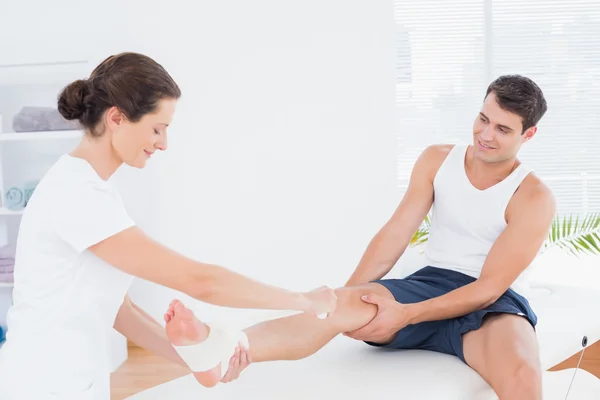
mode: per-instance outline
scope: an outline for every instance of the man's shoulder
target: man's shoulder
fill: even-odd
[[[420,157],[426,164],[439,166],[446,158],[451,151],[455,146],[454,144],[433,144],[427,146],[422,152]]]
[[[524,178],[518,190],[522,192],[524,198],[531,200],[554,199],[554,196],[552,191],[546,183],[538,176],[533,172],[531,172]]]
[[[552,191],[546,183],[538,176],[531,171],[523,180],[513,197],[513,201],[511,201],[513,210],[517,209],[533,209],[550,214],[554,214],[556,209],[556,200]]]
[[[454,144],[431,144],[426,147],[423,151],[423,153],[435,158],[445,158],[456,145]]]
[[[427,146],[422,152],[417,163],[420,169],[427,171],[427,175],[432,179],[436,175],[438,170],[441,166],[445,160],[448,155],[455,146],[454,144],[433,144]]]

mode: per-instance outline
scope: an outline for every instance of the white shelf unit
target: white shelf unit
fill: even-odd
[[[0,216],[18,216],[23,214],[24,210],[11,210],[3,207],[1,208],[0,209]]]
[[[37,182],[60,156],[75,146],[84,133],[80,130],[65,130],[26,132],[14,132],[13,119],[24,107],[56,107],[58,93],[71,82],[77,79],[87,78],[92,70],[90,62],[77,60],[71,61],[65,61],[22,64],[0,64],[0,246],[16,244],[19,226],[25,209],[8,209],[5,197],[6,191],[14,187],[22,189],[31,188],[31,184]],[[7,330],[6,313],[12,302],[12,291],[15,285],[11,282],[0,282],[0,327]]]
[[[70,130],[66,131],[59,131],[37,132],[28,132],[6,133],[0,133],[0,142],[4,142],[31,141],[54,140],[64,140],[79,139],[83,135],[83,131],[79,130]]]
[[[76,61],[29,64],[0,65],[0,246],[15,242],[23,210],[9,210],[4,205],[4,194],[7,187],[19,186],[27,181],[40,179],[51,165],[63,154],[75,146],[83,135],[83,131],[13,132],[12,125],[12,118],[23,106],[56,106],[57,95],[66,85],[77,79],[87,78],[92,71],[96,61]],[[126,338],[112,330],[111,373],[124,363],[128,356]],[[13,283],[0,282],[0,326],[6,328],[6,313],[12,302]]]

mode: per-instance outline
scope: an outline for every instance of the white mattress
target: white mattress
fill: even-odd
[[[203,388],[189,375],[132,396],[129,400],[208,399],[273,399],[282,400],[328,399],[403,398],[407,399],[484,400],[498,399],[494,393],[481,377],[455,357],[426,351],[393,351],[374,348],[348,338],[340,336],[315,355],[301,361],[254,364],[243,373],[239,380],[210,389]],[[588,346],[600,339],[600,321],[596,318],[600,301],[600,290],[548,286],[534,290],[528,296],[539,318],[538,333],[543,368],[547,370],[580,350],[582,337],[587,334]],[[545,399],[564,399],[572,373],[545,372]],[[589,389],[583,392],[596,391],[600,399],[600,381],[583,373],[581,379],[587,379]],[[586,398],[579,396],[568,398],[574,400]]]

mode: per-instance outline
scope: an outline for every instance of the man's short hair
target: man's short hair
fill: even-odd
[[[519,75],[504,75],[499,77],[490,84],[486,93],[486,97],[493,91],[499,105],[503,109],[518,115],[522,118],[523,129],[522,134],[531,127],[536,126],[547,110],[547,104],[542,91],[534,81],[526,77]]]

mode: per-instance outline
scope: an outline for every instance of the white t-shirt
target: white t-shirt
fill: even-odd
[[[4,400],[7,386],[19,392],[15,398],[22,399],[26,390],[36,389],[35,400],[52,399],[109,399],[109,341],[116,315],[134,277],[117,269],[89,252],[86,248],[134,225],[116,189],[108,182],[101,179],[87,161],[65,154],[47,173],[38,185],[23,214],[18,237],[14,276],[13,304],[7,315],[7,340],[0,352],[0,397]]]

